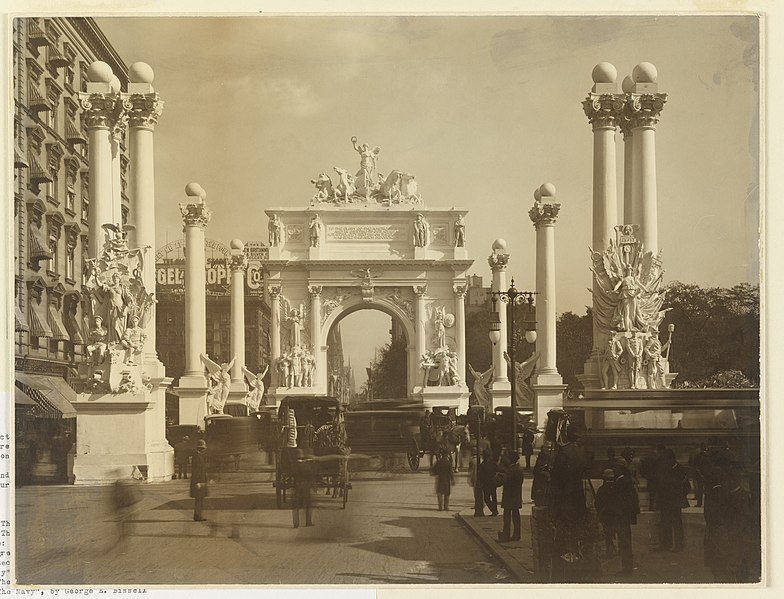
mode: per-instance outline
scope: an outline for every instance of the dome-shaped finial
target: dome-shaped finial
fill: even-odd
[[[89,82],[96,83],[110,83],[113,76],[113,72],[110,66],[106,62],[100,61],[95,61],[90,64],[87,70],[87,78]]]
[[[131,83],[139,83],[152,84],[154,77],[153,69],[146,63],[142,62],[135,62],[130,67],[128,73],[128,78]]]
[[[112,75],[109,84],[111,91],[116,93],[121,91],[121,83],[119,79],[116,75]]]
[[[652,63],[646,62],[641,62],[634,67],[632,74],[632,78],[635,83],[656,83],[658,75],[656,67]]]
[[[493,242],[492,247],[493,251],[501,251],[506,250],[507,246],[507,242],[503,239],[502,238],[498,238]]]
[[[632,93],[634,90],[634,81],[631,76],[627,76],[623,79],[622,86],[622,91],[625,93]]]
[[[236,238],[232,239],[230,243],[230,247],[232,250],[236,250],[240,251],[244,249],[244,244],[240,239]]]
[[[541,193],[539,188],[536,188],[534,192],[534,198],[537,202],[541,201]]]
[[[601,62],[595,66],[592,72],[592,78],[594,83],[615,83],[617,78],[617,71],[614,65],[608,62]]]
[[[190,197],[198,197],[201,199],[206,199],[206,193],[200,184],[193,182],[186,185],[185,190],[186,195]]]
[[[542,198],[547,197],[555,197],[556,193],[556,189],[554,185],[548,182],[541,185],[539,189],[540,195],[541,193]]]

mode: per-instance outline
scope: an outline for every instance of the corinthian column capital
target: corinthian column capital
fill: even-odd
[[[231,271],[245,271],[248,265],[248,260],[246,255],[242,251],[237,253],[232,253],[228,260],[228,264]]]
[[[164,103],[156,92],[146,94],[129,94],[125,95],[125,102],[128,108],[129,126],[132,127],[153,130],[163,110]]]
[[[185,226],[198,226],[205,229],[211,218],[212,214],[211,212],[205,203],[199,202],[201,203],[180,203],[179,206]]]
[[[590,93],[582,103],[584,111],[594,131],[604,129],[609,129],[614,130],[618,125],[618,118],[624,106],[624,98],[623,94],[607,94]]]
[[[655,128],[659,120],[659,117],[667,100],[667,93],[628,93],[626,96],[624,109],[625,117],[628,118],[630,130],[643,127],[648,128]]]
[[[555,225],[560,208],[560,203],[553,203],[536,201],[533,206],[529,211],[529,216],[537,230],[540,226]]]
[[[109,129],[113,129],[117,121],[123,114],[123,104],[118,94],[114,93],[79,93],[80,106],[82,109],[82,119],[85,126],[89,129],[98,128]]]

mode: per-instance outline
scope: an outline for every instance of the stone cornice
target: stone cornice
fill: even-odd
[[[61,29],[72,28],[99,60],[107,62],[111,67],[114,73],[120,80],[122,84],[127,84],[128,67],[100,29],[94,19],[89,17],[59,17],[54,19],[61,25]]]
[[[582,103],[584,111],[594,131],[598,130],[607,129],[615,130],[618,123],[618,117],[623,108],[624,102],[624,98],[623,94],[600,94],[590,93],[586,99]]]
[[[538,228],[543,225],[554,225],[556,221],[560,208],[560,203],[553,203],[535,202],[533,207],[529,211],[529,215],[535,227]]]
[[[409,259],[391,260],[294,260],[280,259],[262,261],[262,264],[271,270],[280,270],[293,267],[302,267],[312,271],[317,270],[327,270],[350,269],[361,267],[378,267],[387,271],[396,270],[410,270],[414,268],[420,268],[428,270],[466,270],[473,265],[474,260],[438,260],[434,259],[420,260]]]
[[[212,214],[209,208],[203,203],[193,203],[189,204],[185,203],[180,203],[179,206],[185,226],[197,226],[205,228],[211,219]]]

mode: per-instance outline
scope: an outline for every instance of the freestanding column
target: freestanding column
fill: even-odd
[[[206,352],[206,288],[205,229],[211,217],[211,212],[205,202],[206,193],[197,183],[190,183],[186,188],[186,194],[191,197],[198,197],[198,203],[181,203],[180,208],[185,226],[185,328],[185,372],[183,378],[205,383],[203,372],[204,368],[200,356]]]
[[[554,227],[561,205],[555,202],[555,187],[549,183],[545,183],[539,188],[541,201],[536,201],[529,214],[536,230],[536,285],[537,297],[536,301],[537,325],[537,347],[540,357],[536,370],[537,375],[558,375],[556,363],[556,311]]]
[[[323,385],[326,389],[326,369],[322,367],[323,362],[322,357],[321,318],[321,298],[322,286],[318,285],[312,285],[308,287],[311,299],[311,306],[310,315],[312,354],[315,361],[312,376],[312,382],[311,386],[315,387]],[[322,382],[322,371],[324,374],[324,379]]]
[[[652,251],[654,255],[658,253],[657,194],[656,183],[655,136],[656,125],[667,98],[666,94],[658,92],[656,67],[649,63],[640,63],[633,69],[634,92],[628,95],[627,106],[633,137],[634,162],[632,187],[633,193],[633,205],[632,216],[635,222],[629,224],[640,224],[640,235],[646,251]]]
[[[272,373],[272,378],[273,384],[281,385],[284,381],[279,381],[278,360],[281,356],[281,343],[280,332],[281,326],[280,303],[281,285],[273,285],[269,287],[269,291],[271,302],[271,312],[270,316],[271,324],[271,362],[270,369]]]
[[[616,182],[616,161],[615,134],[617,126],[617,117],[623,107],[623,96],[617,93],[617,71],[613,65],[605,62],[595,65],[592,75],[594,84],[591,92],[583,103],[583,107],[593,131],[593,205],[592,250],[602,252],[613,238],[614,228],[618,220],[618,212]],[[594,321],[592,357],[596,355],[598,348],[604,345],[603,339]],[[598,295],[594,288],[594,298]]]
[[[456,308],[455,320],[458,361],[458,375],[463,383],[466,381],[465,373],[466,353],[465,322],[465,305],[466,285],[455,285],[454,288]]]
[[[563,407],[563,393],[566,388],[557,369],[556,334],[556,313],[554,225],[560,209],[560,204],[555,202],[555,187],[548,182],[539,187],[539,198],[528,213],[536,229],[536,283],[537,349],[540,354],[540,359],[531,381],[535,394],[535,422],[540,426],[544,426],[549,410]]]
[[[88,130],[89,185],[88,254],[91,259],[97,258],[103,249],[105,234],[102,225],[113,222],[113,181],[111,137],[112,129],[118,119],[118,111],[122,111],[122,103],[112,89],[112,68],[107,64],[97,60],[91,64],[87,72],[87,92],[80,94],[83,121]]]
[[[142,276],[146,290],[154,291],[156,285],[154,255],[156,245],[155,238],[154,146],[153,139],[154,129],[163,108],[163,103],[151,86],[154,76],[152,69],[144,63],[134,63],[129,70],[129,80],[128,93],[125,97],[126,104],[130,106],[128,115],[130,160],[129,181],[131,197],[131,222],[135,227],[134,233],[135,245],[146,250]],[[145,330],[147,337],[145,352],[156,357],[156,324],[155,307],[153,303]]]
[[[493,349],[493,362],[494,366],[493,389],[497,388],[495,383],[508,383],[507,364],[503,355],[507,350],[508,344],[506,303],[497,300],[495,307],[500,321],[500,339]],[[510,255],[506,251],[507,243],[502,239],[496,239],[492,247],[492,253],[488,259],[493,277],[491,292],[507,291],[506,276],[506,269]]]
[[[231,308],[230,312],[231,328],[231,355],[234,360],[231,372],[232,391],[245,392],[246,388],[243,376],[243,369],[245,365],[245,315],[244,311],[245,287],[245,274],[248,264],[247,257],[244,252],[244,243],[238,239],[233,239],[230,244],[231,252],[229,260],[229,266],[231,274]]]
[[[427,317],[425,307],[425,295],[427,291],[427,284],[420,286],[414,286],[414,290],[416,297],[416,352],[417,360],[421,360],[427,350],[426,339],[426,321]],[[417,375],[421,374],[417,370]],[[415,380],[419,379],[418,375]]]

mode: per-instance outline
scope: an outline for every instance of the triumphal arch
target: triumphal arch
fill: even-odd
[[[380,148],[361,144],[353,137],[351,142],[361,161],[358,172],[336,166],[312,179],[316,191],[305,208],[272,208],[267,210],[270,248],[266,279],[271,303],[271,325],[272,383],[269,394],[277,402],[287,395],[328,393],[327,343],[330,331],[344,316],[361,309],[375,309],[387,313],[400,325],[406,337],[408,399],[422,402],[424,406],[452,405],[466,412],[469,392],[465,380],[465,326],[464,303],[467,271],[471,266],[466,247],[466,210],[458,208],[439,209],[427,206],[414,176],[401,170],[378,171]]]

